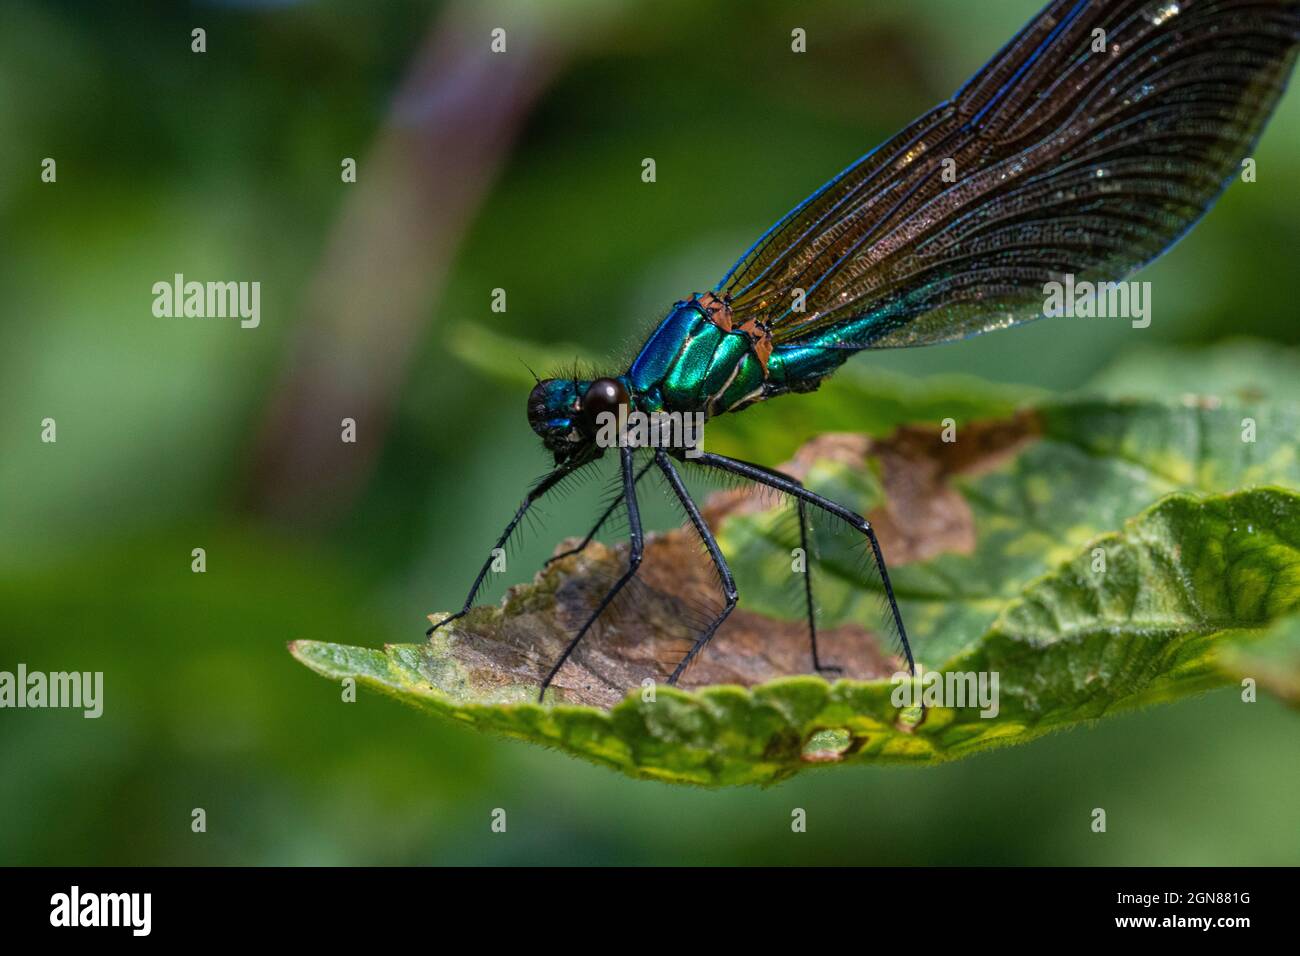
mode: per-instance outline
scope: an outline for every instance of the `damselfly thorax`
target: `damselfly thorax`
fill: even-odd
[[[703,411],[710,417],[743,409],[756,402],[791,391],[810,391],[849,357],[851,351],[826,347],[819,339],[792,348],[775,346],[770,328],[756,316],[740,320],[731,309],[730,296],[706,291],[678,303],[641,350],[626,375],[636,401],[648,408]]]
[[[742,408],[767,396],[771,381],[773,344],[769,330],[755,318],[738,325],[727,298],[708,291],[678,302],[650,337],[625,375],[635,404],[646,410],[701,411],[710,417]]]

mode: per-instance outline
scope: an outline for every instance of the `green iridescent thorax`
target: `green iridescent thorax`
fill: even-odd
[[[703,412],[710,417],[762,398],[766,377],[764,366],[754,348],[752,336],[745,331],[725,328],[707,314],[695,299],[678,305],[653,333],[625,376],[637,398],[637,405],[644,411]]]

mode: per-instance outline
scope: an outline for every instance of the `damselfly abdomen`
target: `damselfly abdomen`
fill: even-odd
[[[636,483],[653,468],[663,475],[715,565],[725,601],[667,679],[674,684],[735,607],[739,595],[726,561],[678,472],[684,461],[764,485],[795,499],[803,537],[810,508],[845,520],[865,538],[902,653],[912,670],[913,656],[876,535],[866,519],[768,468],[683,447],[637,448],[638,442],[601,440],[603,422],[634,412],[716,416],[785,394],[812,390],[856,351],[951,341],[1039,318],[1050,282],[1116,282],[1166,251],[1203,215],[1237,174],[1288,81],[1300,39],[1300,1],[1287,0],[1054,0],[957,93],[827,183],[764,234],[713,289],[678,302],[624,372],[590,380],[557,378],[539,382],[528,399],[528,421],[555,458],[555,469],[535,483],[496,544],[503,547],[533,503],[613,447],[620,459],[621,491],[596,527],[617,507],[627,513],[630,560],[542,680],[542,694],[594,623],[638,571],[644,549]],[[438,622],[437,628],[467,613],[491,567],[491,557],[479,572],[461,611]],[[820,671],[810,579],[805,577],[812,663]]]

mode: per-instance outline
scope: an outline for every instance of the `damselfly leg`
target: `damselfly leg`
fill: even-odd
[[[800,536],[800,546],[805,559],[804,572],[804,590],[806,614],[809,631],[812,658],[815,671],[822,673],[842,673],[842,667],[822,664],[818,651],[816,619],[812,580],[812,554],[809,548],[809,524],[807,512],[808,503],[804,497],[795,497]],[[802,483],[796,478],[783,472],[757,465],[750,465],[751,468],[759,469],[785,482],[802,487]]]
[[[621,505],[624,499],[624,492],[621,488],[618,493],[609,504],[591,529],[578,545],[554,555],[544,563],[549,566],[553,562],[585,550],[608,520]],[[635,476],[635,482],[638,483],[656,462],[652,459],[642,466]]]
[[[818,650],[816,620],[812,581],[812,555],[809,549],[807,503],[804,498],[796,498],[800,533],[801,549],[805,558],[804,575],[804,584],[806,611],[814,669],[821,673],[841,673],[843,669],[835,665],[822,664]],[[802,486],[796,479],[789,479]]]
[[[582,551],[621,505],[626,508],[629,527],[629,556],[627,569],[606,592],[547,673],[539,688],[539,700],[596,622],[638,572],[644,553],[644,539],[635,487],[653,466],[658,466],[707,551],[719,577],[725,602],[666,680],[673,686],[711,640],[737,605],[739,594],[728,564],[671,458],[662,450],[656,450],[652,459],[635,469],[632,448],[620,448],[621,489],[580,544],[556,557]],[[812,506],[844,521],[867,537],[909,670],[914,672],[914,662],[881,549],[869,522],[858,514],[807,489],[797,478],[765,467],[710,453],[702,453],[692,461],[758,483],[796,499],[801,545],[806,560],[809,554],[809,525],[807,509]],[[530,508],[577,468],[565,464],[542,478],[532,487],[498,540],[473,583],[462,609],[430,627],[427,634],[467,614],[487,577],[497,550],[504,547]],[[817,646],[817,635],[810,567],[805,566],[804,592],[814,668],[821,672],[840,670],[821,663]]]
[[[642,560],[644,543],[635,486],[639,476],[633,470],[633,450],[625,446],[620,449],[620,461],[623,480],[623,499],[625,503],[629,526],[629,553],[628,568],[606,593],[590,616],[564,650],[541,684],[538,700],[543,701],[546,690],[569,657],[595,622],[623,588],[636,574]]]
[[[831,500],[812,492],[796,481],[756,465],[712,453],[701,453],[694,461],[702,465],[715,468],[765,485],[789,495],[844,521],[867,537],[875,564],[879,572],[884,592],[910,672],[915,673],[914,660],[881,549],[874,531],[865,518]]]
[[[462,617],[471,609],[485,579],[490,571],[497,552],[506,545],[518,525],[533,504],[551,490],[576,469],[575,465],[565,464],[546,475],[534,484],[518,508],[515,514],[497,541],[476,577],[461,610],[445,617],[427,629],[426,637],[445,625]]]
[[[711,532],[669,458],[660,448],[655,450],[655,459],[698,534],[704,543],[717,571],[724,593],[724,608],[713,619],[668,679],[668,684],[675,685],[686,668],[711,639],[735,607],[738,600],[738,593],[730,570]]]

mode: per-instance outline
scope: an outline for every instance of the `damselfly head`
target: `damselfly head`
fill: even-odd
[[[547,379],[538,382],[529,395],[527,410],[530,426],[541,437],[546,448],[554,453],[557,463],[571,457],[581,444],[582,436],[577,426],[579,386],[583,384],[569,379]]]
[[[568,379],[548,379],[540,381],[530,393],[527,412],[530,426],[541,437],[546,448],[554,454],[557,464],[571,459],[581,453],[590,454],[595,450],[595,441],[601,413],[617,413],[619,406],[629,406],[631,400],[626,386],[619,379],[602,378],[591,381]]]

